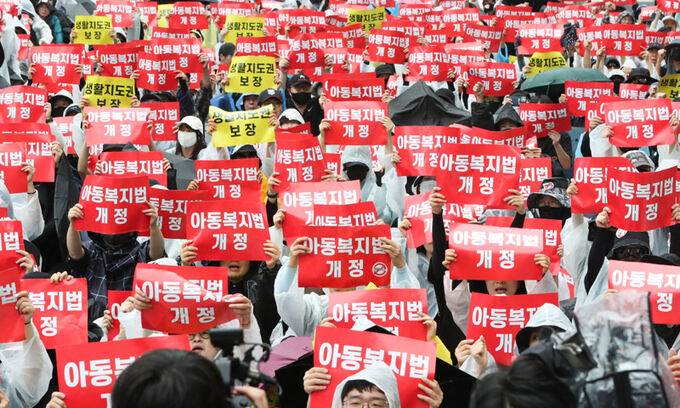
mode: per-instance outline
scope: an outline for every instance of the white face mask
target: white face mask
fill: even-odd
[[[419,187],[420,194],[426,193],[433,190],[433,189],[436,185],[436,180],[423,180],[419,186],[420,188]]]
[[[184,131],[178,131],[177,138],[178,141],[181,146],[186,148],[191,147],[195,145],[197,140],[197,136],[195,132],[191,131],[190,132]]]

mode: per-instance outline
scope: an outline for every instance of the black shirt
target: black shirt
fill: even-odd
[[[308,104],[303,113],[302,111],[302,116],[305,121],[310,123],[311,131],[314,136],[318,136],[320,132],[319,131],[319,126],[321,121],[324,117],[324,112],[319,103],[318,98],[313,97]],[[286,106],[290,108],[297,109],[289,94],[286,94]]]

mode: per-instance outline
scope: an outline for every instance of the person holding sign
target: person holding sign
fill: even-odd
[[[307,75],[303,74],[294,74],[287,83],[286,101],[285,105],[288,107],[294,107],[301,113],[305,121],[310,123],[312,134],[316,136],[320,135],[319,126],[324,116],[324,112],[322,107],[318,98],[313,98],[311,81]]]

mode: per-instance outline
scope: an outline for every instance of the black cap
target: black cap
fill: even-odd
[[[659,43],[657,42],[650,43],[647,49],[649,51],[654,50],[658,50],[664,47]]]
[[[629,74],[626,82],[632,82],[634,79],[639,78],[646,78],[648,83],[651,82],[652,78],[651,78],[649,70],[645,68],[633,68]]]
[[[617,58],[613,56],[610,56],[605,59],[605,67],[611,63],[615,63],[614,62],[618,65],[618,68],[622,67],[620,62]]]
[[[261,106],[268,100],[271,99],[276,99],[280,102],[284,102],[280,92],[274,89],[270,88],[267,89],[263,90],[260,94],[258,98],[258,105]]]
[[[303,74],[294,74],[288,82],[289,87],[306,84],[310,84],[311,86],[311,81],[307,75]]]
[[[650,249],[649,240],[649,234],[646,232],[641,232],[627,231],[619,229],[616,233],[616,237],[613,246],[607,257],[612,257],[615,251],[620,248],[633,245],[639,245],[648,249]]]
[[[375,72],[376,76],[381,75],[394,75],[397,73],[396,72],[394,64],[386,63],[384,63],[375,68]]]

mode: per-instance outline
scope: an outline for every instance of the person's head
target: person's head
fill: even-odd
[[[284,130],[292,128],[300,125],[304,123],[304,119],[298,110],[293,108],[289,108],[284,111],[280,114],[278,118],[279,122],[279,128]]]
[[[69,105],[73,104],[73,99],[71,93],[66,90],[62,89],[51,97],[50,96],[49,102],[51,106],[51,117],[59,117],[63,116],[64,111]]]
[[[498,371],[487,375],[478,380],[472,393],[469,408],[577,408],[576,398],[566,384],[554,375],[552,370],[537,355],[529,354],[519,356],[512,364],[507,371]]]
[[[343,171],[347,176],[347,180],[364,180],[370,169],[364,163],[358,162],[349,162],[343,164]]]
[[[178,124],[176,155],[183,152],[182,147],[188,151],[188,156],[184,154],[185,157],[196,160],[201,149],[206,147],[203,131],[203,124],[201,120],[194,116],[185,116]]]
[[[619,60],[615,57],[614,56],[610,56],[605,59],[605,67],[606,67],[608,71],[615,70],[617,70],[621,68],[621,64]]]
[[[48,17],[51,12],[50,6],[47,0],[41,0],[37,5],[36,7],[36,11],[39,16],[44,19],[44,18]]]
[[[559,307],[550,303],[545,303],[536,310],[530,318],[525,327],[520,330],[515,337],[515,341],[519,354],[538,343],[541,339],[549,337],[551,333],[568,331],[573,327],[569,319]]]
[[[228,268],[228,278],[229,282],[237,283],[241,281],[245,277],[249,270],[251,265],[251,261],[223,261],[225,260],[219,262],[219,266]]]
[[[633,14],[632,14],[628,11],[622,11],[617,18],[616,23],[619,24],[632,24],[634,23],[634,19]]]
[[[209,361],[213,361],[220,350],[220,348],[216,347],[212,344],[209,331],[203,331],[203,332],[191,334],[188,335],[189,338],[191,351],[203,357]]]
[[[196,353],[180,350],[159,349],[148,352],[139,358],[122,372],[114,384],[111,399],[113,408],[187,408],[200,407],[225,408],[229,406],[227,402],[227,390],[222,381],[220,373],[214,364]]]
[[[289,90],[292,99],[295,104],[299,106],[306,106],[310,102],[311,98],[311,93],[312,89],[311,82],[310,78],[304,74],[294,74],[288,82],[289,86]]]
[[[667,28],[671,31],[676,31],[678,27],[678,23],[677,22],[673,16],[667,16],[662,19],[663,26]]]
[[[423,194],[431,191],[436,185],[436,178],[432,176],[419,176],[414,180],[413,187],[415,194]]]
[[[341,399],[343,408],[364,408],[368,404],[369,408],[389,408],[389,403],[384,392],[378,387],[369,381],[363,380],[350,380],[345,383],[341,393]]]
[[[490,295],[503,295],[512,296],[516,294],[519,287],[519,281],[505,281],[489,280],[485,281],[487,292]]]
[[[647,232],[634,232],[621,230],[617,230],[615,240],[611,250],[608,255],[609,260],[615,260],[633,262],[639,262],[643,256],[650,254],[649,236]]]
[[[638,172],[650,172],[654,171],[656,167],[654,163],[651,159],[645,152],[638,150],[632,150],[625,152],[622,156],[628,159]]]
[[[127,30],[121,27],[114,27],[114,31],[115,33],[114,38],[114,42],[117,43],[126,43],[127,41]]]
[[[498,122],[498,126],[497,127],[499,131],[504,131],[514,129],[520,127],[516,122],[511,119],[503,119]]]
[[[391,75],[395,75],[396,73],[395,67],[394,64],[392,64],[384,63],[375,68],[375,73],[376,77],[384,79],[385,86],[387,86],[387,83]]]
[[[633,68],[628,76],[627,83],[640,84],[649,85],[652,81],[651,77],[648,69],[644,68]]]
[[[235,45],[232,43],[224,43],[220,48],[218,53],[219,59],[220,64],[225,65],[230,65],[232,59],[235,52]]]
[[[270,105],[272,106],[273,112],[276,117],[279,117],[283,111],[283,99],[279,91],[271,88],[268,88],[261,92],[258,98],[258,107],[264,107]]]
[[[235,146],[230,156],[231,159],[246,159],[259,158],[258,152],[253,145],[239,145]]]
[[[190,30],[190,37],[193,38],[199,39],[202,43],[204,41],[204,37],[202,31],[197,29],[194,29]]]
[[[570,197],[566,191],[569,185],[569,179],[558,177],[545,179],[542,183],[538,193],[531,193],[527,199],[527,207],[535,213],[541,218],[554,219],[558,219],[564,222],[571,216],[571,202]]]
[[[650,60],[653,66],[657,63],[658,59],[658,51],[662,48],[663,48],[661,44],[657,42],[654,42],[649,45],[647,49]]]
[[[244,94],[243,97],[243,106],[245,111],[253,110],[258,109],[258,99],[259,95],[254,93],[252,94]]]
[[[358,180],[362,182],[362,185],[369,175],[372,165],[372,158],[370,148],[367,146],[347,146],[343,152],[341,158],[342,170],[348,180]]]

